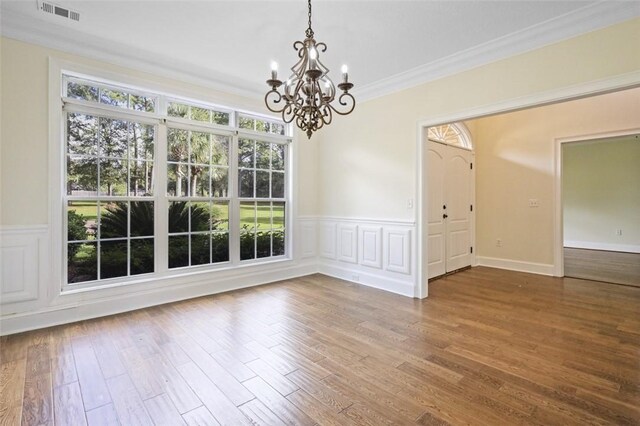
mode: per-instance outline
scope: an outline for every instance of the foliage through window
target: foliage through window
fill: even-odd
[[[230,125],[230,113],[228,112],[183,103],[175,102],[170,102],[168,108],[168,116],[182,118],[202,122],[223,125]]]
[[[229,261],[229,237],[228,233],[229,213],[229,157],[230,137],[209,132],[179,129],[169,127],[168,131],[167,194],[170,198],[169,209],[169,256],[168,263],[170,268],[225,262]]]
[[[238,183],[240,200],[240,241],[241,245],[240,252],[241,260],[283,255],[285,236],[284,230],[285,216],[285,146],[279,143],[250,139],[241,138],[239,142],[238,157]]]
[[[268,133],[280,135],[285,135],[285,127],[284,123],[280,121],[270,120],[260,118],[241,114],[239,117],[239,128],[259,132]]]
[[[65,172],[66,282],[72,284],[96,282],[157,273],[178,268],[212,265],[235,265],[244,261],[282,256],[286,254],[286,215],[288,204],[286,187],[288,139],[287,128],[281,121],[242,114],[230,110],[166,98],[160,94],[63,75],[65,134]],[[166,153],[166,161],[157,161],[157,152]],[[255,136],[256,132],[265,133],[264,137]]]
[[[95,83],[90,83],[68,77],[66,88],[67,97],[81,100],[90,101],[123,108],[147,112],[155,112],[157,102],[157,98],[152,96],[139,93],[135,93],[128,90],[119,88],[115,86],[108,86]]]
[[[67,194],[68,263],[67,276],[68,282],[77,282],[154,272],[153,258],[154,254],[153,201],[139,201],[135,199],[152,199],[155,130],[152,126],[129,120],[118,120],[96,115],[67,113],[67,178],[66,182]]]

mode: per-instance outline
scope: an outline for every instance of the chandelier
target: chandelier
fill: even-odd
[[[346,115],[352,112],[355,106],[355,98],[348,92],[354,85],[348,81],[348,70],[346,65],[342,65],[342,81],[337,87],[342,93],[338,96],[337,105],[332,104],[336,99],[336,87],[328,75],[329,69],[321,63],[318,52],[325,52],[327,48],[326,43],[316,42],[311,25],[311,0],[308,0],[308,27],[305,33],[306,37],[304,41],[297,41],[292,45],[297,52],[299,59],[297,63],[291,68],[292,74],[284,83],[277,77],[277,63],[271,62],[271,78],[266,82],[271,88],[265,96],[265,104],[270,111],[282,114],[282,118],[287,123],[291,123],[294,119],[297,126],[306,133],[309,139],[315,131],[331,123],[334,113],[341,115]],[[283,85],[282,92],[278,89]]]

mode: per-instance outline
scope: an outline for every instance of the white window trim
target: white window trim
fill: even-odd
[[[460,145],[456,145],[446,142],[434,139],[428,137],[429,129],[428,127],[425,131],[427,133],[427,139],[432,142],[450,146],[470,151],[474,151],[474,147],[472,138],[467,126],[462,122],[456,122],[448,124],[448,125],[455,128],[460,136],[461,143]],[[434,127],[441,127],[439,126],[431,126]]]
[[[113,294],[121,293],[118,289],[125,286],[136,292],[140,285],[162,288],[177,278],[186,278],[218,272],[226,276],[234,271],[257,268],[272,271],[274,266],[283,263],[292,263],[295,259],[295,223],[297,216],[297,190],[296,179],[297,169],[291,161],[298,155],[295,146],[296,138],[291,125],[287,128],[289,135],[285,136],[255,132],[241,132],[251,137],[288,143],[286,166],[288,176],[285,185],[286,202],[285,219],[286,238],[285,243],[285,255],[232,263],[233,256],[239,257],[239,242],[230,237],[230,262],[172,269],[141,275],[93,281],[88,284],[75,283],[70,285],[66,281],[66,250],[61,250],[66,239],[63,213],[66,190],[64,179],[66,154],[63,141],[65,132],[63,106],[70,108],[81,104],[84,112],[89,107],[111,114],[124,109],[103,104],[62,98],[62,78],[64,74],[109,85],[113,85],[139,93],[150,93],[159,95],[158,110],[165,111],[167,99],[189,102],[195,99],[189,90],[176,90],[148,80],[108,71],[50,56],[49,61],[49,211],[51,257],[51,285],[49,296],[54,304],[61,301],[60,297],[97,290],[114,289]],[[241,113],[268,120],[280,120],[277,116],[252,112],[247,105],[230,104],[219,109],[235,112],[231,123],[237,123],[237,115]],[[238,137],[236,129],[207,123],[196,123],[217,132],[228,131]],[[168,266],[168,250],[158,250],[155,262]],[[163,232],[154,236],[156,245],[167,247],[168,234]],[[166,188],[166,175],[158,172],[157,188]],[[211,107],[217,107],[217,103],[201,96],[197,103]],[[166,157],[166,150],[163,154],[156,147],[156,168],[161,162],[166,169],[165,161],[157,161]],[[156,207],[155,220],[163,218],[166,226],[166,217],[161,209]],[[165,120],[169,117],[151,114],[153,119]],[[157,132],[166,132],[166,126],[157,126]],[[156,202],[160,193],[156,190],[155,195],[149,198]],[[129,116],[137,114],[135,110],[125,110]],[[230,183],[238,178],[230,173]],[[230,213],[230,227],[234,226]]]

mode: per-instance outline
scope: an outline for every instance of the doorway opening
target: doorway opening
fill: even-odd
[[[598,135],[593,139],[575,141],[565,140],[560,142],[563,242],[564,276],[640,287],[640,167],[640,135],[636,132],[622,132],[611,136]]]
[[[416,293],[421,299],[428,296],[430,249],[427,217],[429,209],[428,129],[447,123],[463,122],[469,129],[473,138],[475,159],[481,164],[476,173],[478,183],[475,187],[478,207],[474,206],[475,236],[472,266],[484,266],[560,277],[564,276],[563,253],[561,169],[560,142],[589,139],[583,135],[611,133],[619,129],[634,129],[634,133],[639,133],[637,94],[640,93],[640,74],[633,74],[624,79],[608,79],[468,110],[430,118],[417,122],[417,142],[418,164],[416,201],[417,267]],[[576,107],[572,112],[563,111]]]

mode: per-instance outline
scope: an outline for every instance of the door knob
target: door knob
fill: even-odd
[[[443,214],[443,219],[449,218],[448,217],[448,215],[447,214]]]

